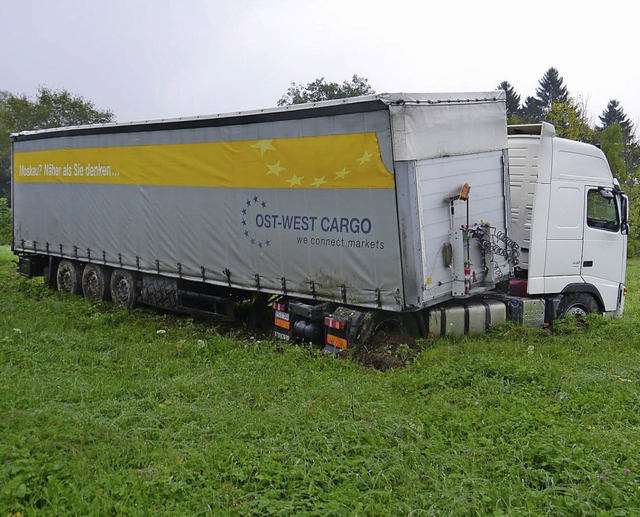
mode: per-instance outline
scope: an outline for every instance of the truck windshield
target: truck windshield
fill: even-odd
[[[587,223],[589,227],[603,230],[617,232],[620,228],[620,221],[617,204],[612,191],[600,189],[591,189],[588,191],[587,204]]]

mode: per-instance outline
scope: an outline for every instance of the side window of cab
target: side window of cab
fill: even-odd
[[[599,188],[601,189],[590,189],[587,194],[587,223],[589,227],[596,229],[614,232],[618,231],[620,227],[620,221],[618,209],[613,192],[610,190]]]

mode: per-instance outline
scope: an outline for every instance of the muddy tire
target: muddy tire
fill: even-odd
[[[81,294],[82,290],[82,266],[78,263],[64,259],[59,263],[56,274],[56,285],[58,291],[74,294]]]
[[[566,295],[565,295],[558,308],[557,317],[573,317],[580,318],[592,313],[601,313],[598,303],[592,295],[585,293],[571,293]]]
[[[84,269],[82,276],[82,293],[86,299],[93,301],[107,300],[111,298],[110,287],[110,281],[109,270],[105,267],[94,264],[88,264]]]
[[[138,302],[136,279],[134,273],[121,269],[117,269],[111,274],[110,287],[110,292],[113,303],[120,307],[127,308],[132,308],[136,306]]]
[[[418,333],[418,326],[411,314],[404,317],[398,317],[386,318],[377,322],[369,342],[361,344],[355,351],[355,357],[364,365],[380,370],[386,370],[392,368],[400,368],[406,365],[408,361],[417,354],[416,340],[413,336]]]

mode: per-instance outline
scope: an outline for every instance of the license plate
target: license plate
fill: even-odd
[[[290,340],[290,336],[286,334],[276,331],[274,331],[274,337],[281,340],[288,341]]]
[[[275,314],[275,318],[277,318],[285,321],[289,321],[290,319],[290,314],[287,312],[277,311],[276,309]]]

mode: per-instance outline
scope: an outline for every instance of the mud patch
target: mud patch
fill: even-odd
[[[391,369],[404,367],[419,354],[420,348],[415,338],[408,335],[392,331],[381,331],[376,333],[373,339],[367,344],[362,344],[355,350],[351,352],[351,357],[366,367],[372,368],[383,371]]]

